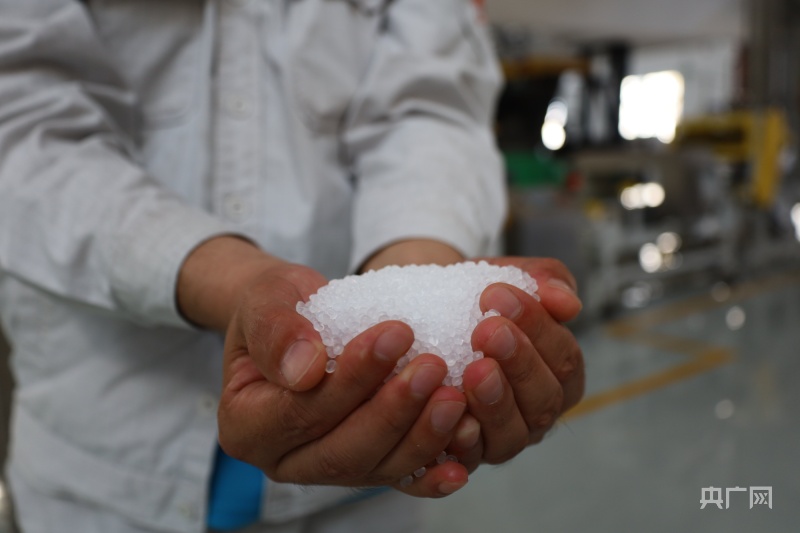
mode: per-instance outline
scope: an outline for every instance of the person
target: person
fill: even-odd
[[[413,332],[401,322],[387,321],[367,330],[347,345],[336,372],[327,376],[320,337],[294,308],[329,279],[393,264],[450,263],[496,251],[505,211],[505,190],[490,121],[501,77],[479,14],[470,0],[206,0],[0,0],[0,317],[12,344],[12,365],[16,380],[8,476],[22,533],[77,531],[84,533],[201,532],[214,529],[258,531],[411,531],[419,525],[413,507],[423,497],[441,497],[457,492],[481,463],[501,464],[542,438],[560,414],[583,395],[583,356],[564,323],[580,311],[573,278],[560,262],[544,259],[499,257],[490,261],[520,266],[539,280],[541,303],[511,286],[493,285],[482,294],[482,306],[502,312],[477,327],[472,343],[488,355],[465,370],[463,392],[441,385],[445,363],[431,354],[418,357],[396,377],[377,389],[413,340]],[[427,471],[408,484],[408,475],[427,464]],[[459,460],[437,463],[442,450]]]

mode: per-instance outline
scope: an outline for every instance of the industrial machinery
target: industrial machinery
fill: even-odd
[[[774,204],[782,171],[780,164],[781,155],[789,139],[788,125],[784,113],[776,108],[769,108],[762,112],[740,111],[702,117],[686,121],[678,126],[674,146],[681,148],[702,146],[710,149],[720,160],[740,168],[743,180],[741,192],[743,200],[761,209],[768,209]]]
[[[587,312],[595,314],[618,306],[639,307],[658,296],[668,283],[683,283],[690,277],[734,277],[738,268],[738,243],[741,221],[735,198],[730,193],[732,176],[729,166],[721,164],[708,152],[695,150],[654,152],[620,150],[576,154],[573,165],[585,184],[580,193],[588,219],[585,257],[591,266],[584,285]]]

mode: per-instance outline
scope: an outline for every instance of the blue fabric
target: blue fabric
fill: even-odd
[[[229,531],[242,528],[257,522],[260,516],[260,509],[266,478],[260,470],[253,466],[229,457],[218,445],[209,493],[209,506],[207,518],[207,526],[211,529],[222,531]]]

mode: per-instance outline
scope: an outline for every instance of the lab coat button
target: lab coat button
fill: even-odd
[[[249,213],[249,207],[246,200],[239,195],[231,194],[226,197],[223,204],[224,213],[229,219],[236,222],[241,221],[246,218]]]
[[[197,509],[194,505],[190,504],[181,504],[178,508],[178,512],[188,521],[192,522],[196,522],[199,517],[199,513]]]
[[[240,96],[232,96],[225,98],[224,107],[227,113],[234,118],[243,119],[249,118],[252,113],[252,105],[250,99]]]
[[[215,398],[209,395],[204,395],[199,398],[198,405],[199,410],[202,414],[209,415],[215,414],[217,407],[217,402]]]

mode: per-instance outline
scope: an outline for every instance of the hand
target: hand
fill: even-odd
[[[571,332],[560,323],[576,318],[582,306],[576,295],[576,280],[561,262],[552,259],[507,257],[503,258],[485,258],[487,262],[502,266],[513,265],[527,272],[537,280],[541,303],[512,285],[497,284],[485,289],[481,299],[481,310],[497,309],[503,316],[485,320],[478,325],[472,336],[473,347],[484,352],[485,358],[470,365],[465,371],[463,384],[468,400],[468,411],[457,426],[455,435],[448,448],[470,472],[483,462],[497,464],[509,460],[530,444],[539,443],[561,414],[579,401],[584,392],[584,366],[582,353]],[[371,259],[365,269],[381,267],[392,264],[434,263],[445,264],[463,261],[463,256],[446,244],[427,240],[408,240],[389,247]]]
[[[220,442],[229,454],[259,467],[274,481],[304,484],[328,484],[357,487],[391,485],[411,495],[432,497],[448,495],[467,483],[466,467],[450,462],[429,468],[425,476],[411,485],[400,487],[401,478],[431,462],[446,448],[466,407],[466,398],[457,390],[440,386],[448,370],[442,359],[430,355],[417,358],[384,386],[383,381],[410,347],[414,337],[410,328],[401,322],[384,322],[355,337],[336,360],[337,370],[320,381],[320,373],[327,358],[319,338],[309,322],[295,312],[297,302],[308,296],[308,290],[319,283],[315,272],[296,266],[285,272],[268,273],[252,284],[233,319],[226,338],[224,386],[219,410]]]
[[[466,397],[454,388],[440,386],[447,370],[443,361],[435,356],[420,356],[384,386],[383,382],[414,341],[411,329],[400,322],[387,322],[374,326],[351,341],[337,360],[337,372],[326,376],[324,370],[327,359],[321,340],[309,322],[295,311],[296,305],[324,284],[326,279],[311,269],[273,259],[239,238],[225,237],[209,240],[189,256],[179,278],[177,299],[184,316],[200,325],[217,329],[226,324],[223,387],[218,415],[221,446],[232,456],[258,466],[274,481],[304,484],[330,484],[344,486],[392,485],[413,496],[440,497],[456,491],[467,482],[467,470],[455,461],[429,467],[426,475],[409,486],[400,486],[400,480],[423,465],[431,464],[452,439],[453,433],[466,408]]]
[[[560,415],[579,401],[584,391],[584,367],[583,356],[575,338],[561,322],[575,318],[582,306],[575,293],[575,280],[563,264],[551,259],[523,258],[499,258],[486,260],[492,264],[517,266],[536,279],[541,302],[515,287],[504,284],[494,284],[483,292],[480,303],[482,310],[497,309],[502,315],[481,321],[472,335],[473,348],[484,352],[485,358],[471,364],[464,372],[464,388],[468,401],[468,413],[460,423],[450,449],[471,471],[481,462],[496,464],[509,460],[529,445],[540,442]]]

